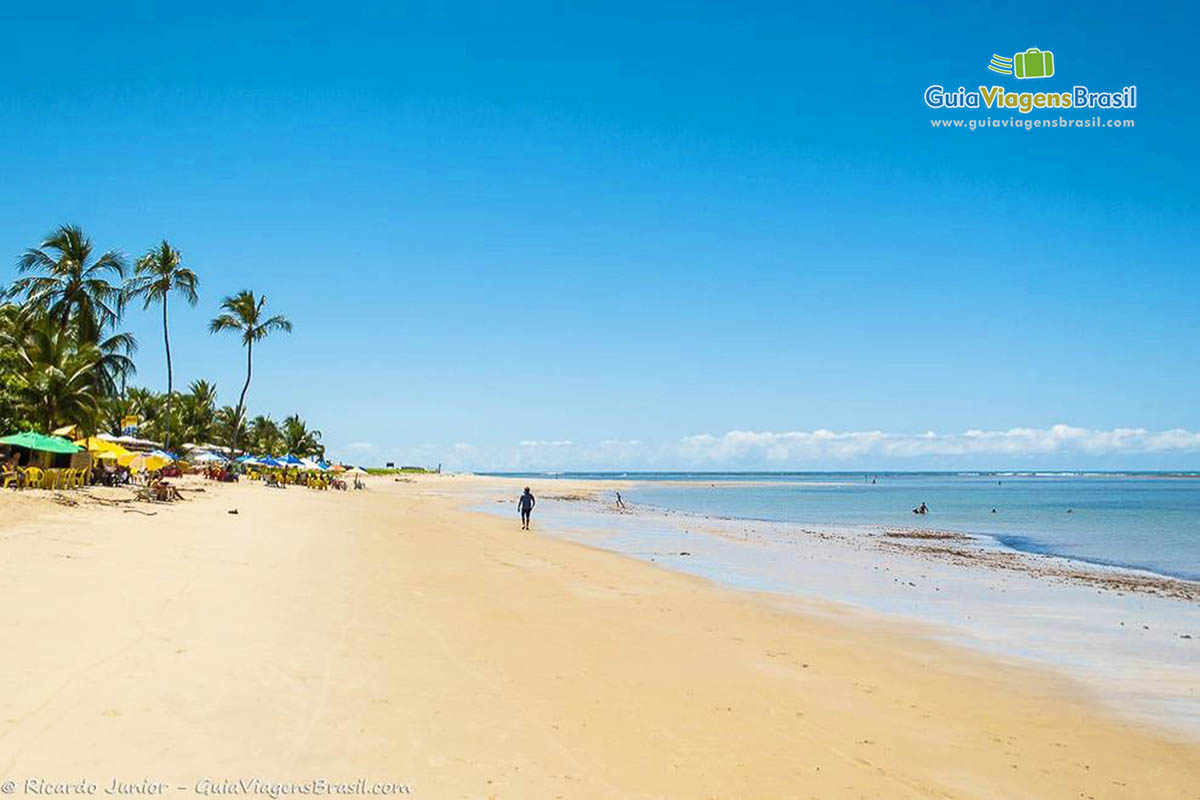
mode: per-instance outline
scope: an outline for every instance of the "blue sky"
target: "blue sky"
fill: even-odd
[[[1194,5],[896,4],[383,4],[371,7],[296,2],[202,6],[61,4],[8,11],[0,101],[0,281],[11,278],[14,258],[58,223],[79,222],[99,245],[138,254],[166,235],[202,278],[200,307],[173,310],[176,380],[215,379],[224,403],[235,403],[245,364],[234,338],[209,337],[204,327],[224,294],[252,287],[295,322],[296,331],[257,350],[251,413],[301,413],[321,430],[332,454],[365,462],[415,461],[481,468],[711,467],[1200,466],[1200,439],[1155,433],[1200,430],[1200,271],[1197,262],[1195,34],[1200,27]],[[933,131],[930,118],[985,114],[930,111],[921,98],[930,83],[1013,89],[1139,86],[1134,130]],[[1055,51],[1057,75],[1043,86],[987,73],[988,58],[1036,46]],[[905,438],[933,432],[944,448],[837,448],[793,436],[818,430]],[[158,319],[137,309],[126,322],[140,337],[139,383],[165,386]],[[962,446],[964,431],[1039,430],[982,450]],[[1055,423],[1090,431],[1084,438],[1054,435]],[[1112,435],[1119,428],[1146,429],[1142,439]]]

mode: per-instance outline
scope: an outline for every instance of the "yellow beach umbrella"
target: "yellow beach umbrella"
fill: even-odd
[[[112,442],[96,437],[88,437],[84,439],[76,440],[75,444],[84,447],[91,453],[94,460],[103,460],[107,461],[114,460],[123,465],[122,458],[131,459],[135,454]]]
[[[75,444],[86,448],[87,450],[95,452],[111,452],[121,456],[133,453],[118,444],[96,437],[88,437],[88,438],[76,440]]]
[[[167,459],[152,454],[128,452],[126,454],[118,457],[118,463],[133,472],[158,470],[170,463]]]

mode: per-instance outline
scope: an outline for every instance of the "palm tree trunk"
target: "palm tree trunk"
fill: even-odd
[[[239,422],[243,415],[244,403],[246,394],[251,381],[252,369],[252,341],[247,343],[247,377],[239,398],[239,402],[236,411],[236,417],[234,421],[233,442],[232,448],[236,456],[238,439],[238,435],[240,427]]]
[[[163,317],[164,339],[167,367],[168,388],[166,408],[166,421],[164,441],[164,447],[169,450],[171,442],[172,406],[173,384],[173,377],[168,327],[167,298],[164,294],[162,303],[163,307]]]

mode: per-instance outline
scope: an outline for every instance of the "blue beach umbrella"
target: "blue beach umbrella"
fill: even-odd
[[[279,459],[281,464],[291,466],[301,466],[305,463],[301,459],[292,454],[288,454]]]

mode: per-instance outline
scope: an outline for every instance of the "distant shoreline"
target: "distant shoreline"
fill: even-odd
[[[946,470],[830,471],[815,470],[807,471],[644,471],[630,470],[626,471],[532,472],[470,472],[481,477],[580,480],[604,480],[647,481],[695,479],[687,482],[699,482],[710,477],[741,483],[738,479],[835,476],[854,478],[868,476],[877,478],[946,476],[951,477],[1025,477],[1044,478],[1067,477],[1122,477],[1200,479],[1200,471],[1140,470]]]

